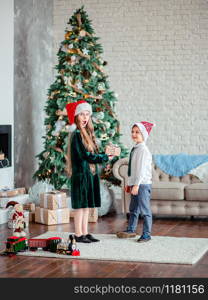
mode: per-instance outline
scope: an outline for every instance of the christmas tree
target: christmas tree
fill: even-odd
[[[61,188],[65,185],[70,187],[70,179],[67,175],[66,168],[69,126],[66,109],[66,104],[83,99],[92,105],[93,113],[92,119],[100,152],[104,152],[107,144],[117,144],[121,149],[120,158],[127,156],[127,151],[120,142],[120,137],[119,122],[114,111],[117,99],[114,93],[110,89],[104,69],[104,66],[108,63],[99,56],[103,53],[102,47],[98,42],[99,38],[94,36],[94,32],[87,14],[83,6],[76,11],[66,24],[70,24],[71,28],[65,30],[65,39],[61,42],[59,50],[57,54],[58,58],[57,73],[55,81],[51,85],[48,91],[48,97],[45,108],[46,116],[45,120],[46,134],[43,138],[44,140],[44,150],[36,156],[39,160],[39,167],[33,177],[41,181],[47,181],[57,189]],[[112,166],[119,157],[115,157],[111,162],[102,166],[100,177],[114,184],[119,184],[119,181],[112,175]]]

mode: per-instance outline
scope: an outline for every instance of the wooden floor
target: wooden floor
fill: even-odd
[[[0,256],[0,277],[3,278],[136,278],[208,278],[208,252],[194,265],[187,265],[148,263],[122,262],[86,260],[55,259],[55,258],[16,256],[12,257]],[[154,218],[153,223],[153,230],[152,235],[166,236],[183,237],[208,238],[208,218],[200,219],[180,218]],[[121,215],[112,215],[100,217],[98,223],[90,223],[90,232],[95,233],[114,233],[126,227],[126,217]],[[73,219],[70,224],[47,226],[39,224],[30,223],[30,237],[34,237],[47,231],[59,231],[74,232]],[[0,242],[5,241],[8,236],[11,235],[11,230],[7,228],[6,223],[0,226]],[[138,232],[141,232],[141,219],[138,225]],[[1,251],[5,246],[1,242],[0,247]]]

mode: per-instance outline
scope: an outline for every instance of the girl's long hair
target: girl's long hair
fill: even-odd
[[[94,130],[94,128],[91,117],[90,117],[86,127],[81,127],[79,120],[78,121],[78,116],[75,116],[75,123],[77,127],[80,131],[82,139],[82,141],[86,149],[90,152],[94,153],[98,153],[99,149],[97,145]],[[67,160],[66,171],[68,176],[71,177],[72,173],[71,151],[71,134],[69,134],[69,138],[67,154]],[[95,166],[92,164],[90,164],[90,168],[93,173],[95,172]]]
[[[78,119],[78,116],[75,116],[75,123],[77,127],[80,131],[82,139],[82,141],[86,149],[90,152],[94,153],[98,153],[99,150],[97,145],[94,130],[94,128],[91,117],[90,117],[88,122],[86,126],[87,127],[81,127],[80,123]]]

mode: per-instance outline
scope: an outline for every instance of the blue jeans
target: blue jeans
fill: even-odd
[[[139,190],[138,195],[131,195],[131,199],[129,208],[130,214],[127,230],[129,232],[136,232],[136,230],[138,223],[138,219],[139,215],[143,216],[144,221],[143,222],[143,234],[151,234],[152,224],[152,215],[150,203],[152,185],[150,184],[142,184],[139,186]]]

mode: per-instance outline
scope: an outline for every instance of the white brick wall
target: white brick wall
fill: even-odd
[[[148,144],[153,154],[167,154],[183,152],[193,154],[202,154],[207,153],[208,145],[208,93],[208,1],[204,0],[89,0],[85,1],[79,0],[54,0],[54,59],[57,64],[56,54],[60,43],[64,37],[64,33],[69,18],[77,8],[84,4],[96,34],[99,38],[104,50],[103,59],[108,60],[108,65],[104,68],[109,76],[110,87],[118,94],[117,114],[121,124],[122,140],[126,146],[131,147],[130,128],[132,122],[143,120],[155,122],[157,126],[153,129]]]

